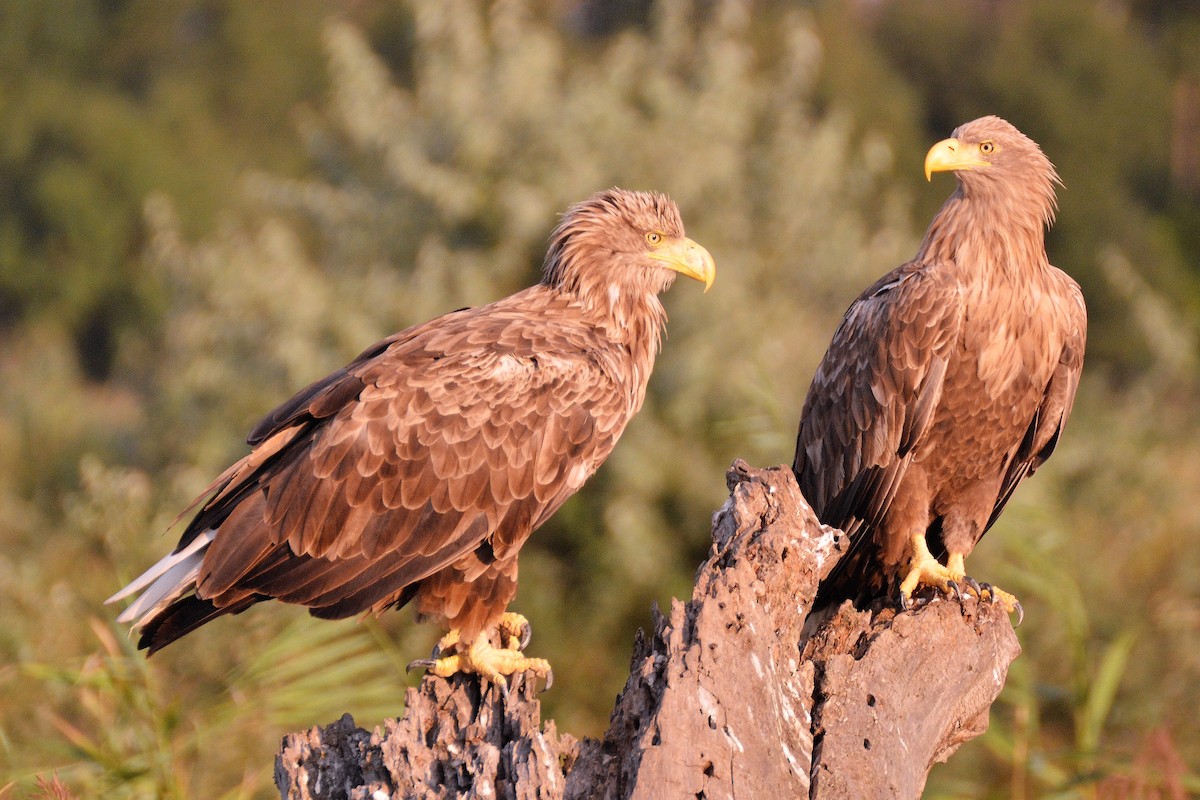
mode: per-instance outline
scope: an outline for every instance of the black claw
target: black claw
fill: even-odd
[[[987,598],[990,603],[994,604],[999,600],[993,586],[990,583],[984,582],[979,584],[982,598],[982,592],[987,592]]]
[[[912,597],[901,593],[900,598],[900,604],[902,611],[908,611],[912,609]]]
[[[420,659],[410,662],[407,666],[405,671],[410,672],[416,669],[433,669],[436,665],[436,661],[433,659]]]
[[[958,583],[954,581],[950,581],[947,588],[953,593],[957,601],[961,603],[963,599],[962,589]]]
[[[1015,604],[1015,611],[1017,615],[1017,621],[1014,627],[1019,627],[1023,621],[1024,615],[1023,608],[1018,600]]]
[[[519,643],[519,650],[524,651],[531,641],[532,633],[531,625],[526,621],[522,628]]]
[[[980,598],[982,595],[982,590],[981,585],[969,576],[964,576],[962,581],[974,594],[976,598]]]
[[[501,676],[500,680],[497,683],[505,700],[509,699],[509,687],[507,681]]]

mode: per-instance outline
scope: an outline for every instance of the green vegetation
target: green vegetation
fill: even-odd
[[[1026,605],[1023,646],[987,735],[932,772],[929,797],[1106,797],[1127,786],[1200,789],[1200,560],[1193,557],[1200,483],[1200,172],[1200,13],[1162,2],[902,0],[877,4],[813,3],[622,3],[618,23],[542,0],[332,3],[306,0],[284,15],[264,4],[62,0],[6,3],[0,22],[0,509],[0,797],[25,795],[55,774],[79,797],[272,797],[272,755],[282,733],[352,713],[367,726],[402,711],[406,660],[423,655],[439,634],[401,611],[376,622],[317,623],[295,608],[263,606],[203,629],[147,663],[101,601],[172,545],[171,520],[243,448],[238,438],[271,406],[389,332],[463,305],[485,302],[534,281],[547,235],[566,205],[610,184],[665,190],[679,202],[690,234],[715,254],[721,276],[707,297],[681,285],[667,297],[671,326],[645,408],[603,470],[525,548],[518,608],[534,623],[533,653],[552,660],[558,681],[544,703],[563,731],[599,734],[624,679],[634,630],[649,623],[649,604],[686,594],[707,547],[710,513],[724,501],[723,469],[738,455],[761,465],[789,461],[804,391],[842,310],[863,286],[910,255],[950,180],[921,181],[924,148],[959,122],[990,112],[1010,119],[1044,146],[1065,179],[1050,257],[1083,282],[1092,314],[1088,364],[1073,420],[1056,458],[1022,489],[972,560],[972,572],[1016,591]]]

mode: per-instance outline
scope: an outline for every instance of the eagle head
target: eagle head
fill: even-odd
[[[714,261],[706,249],[685,236],[683,224],[676,204],[664,194],[612,188],[598,193],[570,208],[552,234],[543,270],[543,284],[585,297],[607,297],[613,294],[652,295],[668,289],[678,273],[702,282],[707,292],[715,277]]]

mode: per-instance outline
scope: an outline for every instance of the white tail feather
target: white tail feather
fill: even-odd
[[[111,603],[145,590],[117,619],[121,623],[131,623],[140,627],[161,607],[189,591],[195,587],[206,548],[215,536],[215,531],[210,529],[201,533],[183,550],[169,554],[156,563],[131,583],[105,601]]]

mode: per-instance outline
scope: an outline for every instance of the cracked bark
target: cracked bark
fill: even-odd
[[[712,551],[698,572],[692,600],[656,614],[653,635],[637,634],[628,682],[617,701],[603,742],[557,734],[552,721],[542,725],[534,688],[518,679],[508,697],[472,678],[426,678],[406,695],[406,714],[371,733],[356,728],[348,716],[330,726],[286,736],[276,762],[276,782],[285,798],[605,798],[919,798],[930,768],[987,728],[988,712],[1020,647],[1003,610],[973,601],[936,601],[912,613],[862,612],[844,606],[810,632],[804,628],[818,583],[840,555],[846,536],[817,522],[787,467],[757,470],[738,460],[727,475],[731,498],[714,517]]]

